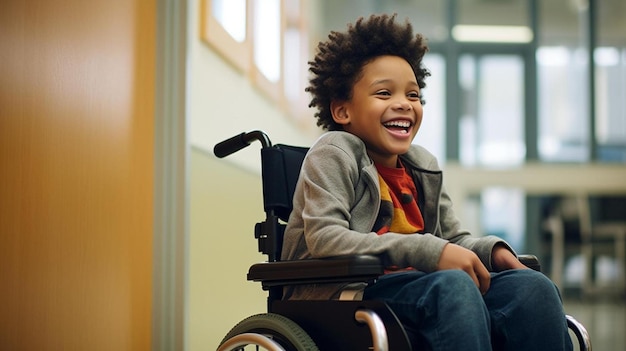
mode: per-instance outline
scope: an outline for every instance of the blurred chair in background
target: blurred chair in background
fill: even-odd
[[[602,293],[616,293],[622,296],[626,296],[626,212],[623,199],[615,197],[592,198],[585,193],[563,195],[552,208],[543,224],[545,229],[549,232],[552,240],[551,251],[551,278],[561,290],[578,284],[584,297]]]

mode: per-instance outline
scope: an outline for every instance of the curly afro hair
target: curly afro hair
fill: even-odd
[[[383,15],[371,15],[366,21],[362,16],[353,24],[349,24],[346,32],[331,31],[327,41],[318,43],[317,53],[313,61],[309,61],[309,71],[313,74],[305,91],[311,93],[312,97],[309,107],[315,107],[319,110],[314,115],[318,119],[317,125],[327,130],[342,130],[342,127],[333,120],[330,109],[331,100],[345,101],[351,99],[353,86],[360,78],[363,66],[375,58],[386,55],[398,56],[404,58],[411,66],[415,74],[420,89],[425,88],[425,78],[431,74],[422,66],[422,58],[428,49],[424,37],[420,34],[413,34],[413,27],[407,20],[403,25],[396,23],[396,15]]]

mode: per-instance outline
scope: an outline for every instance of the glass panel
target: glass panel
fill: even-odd
[[[445,81],[446,77],[445,72],[445,60],[442,55],[431,53],[427,53],[424,57],[424,65],[431,71],[431,76],[426,79],[427,87],[421,92],[426,102],[423,108],[423,120],[419,131],[414,142],[426,148],[437,157],[440,165],[445,164]]]
[[[595,98],[596,136],[598,144],[598,153],[597,157],[599,161],[616,162],[626,162],[626,40],[625,34],[626,30],[626,3],[622,0],[612,0],[598,3],[597,15],[598,19],[597,43],[599,47],[594,51],[595,71]]]
[[[538,77],[538,122],[539,158],[544,161],[584,162],[589,160],[589,122],[588,53],[582,31],[586,7],[580,2],[574,2],[567,0],[539,1],[540,11],[539,25],[542,30],[538,39],[539,47],[536,54]]]
[[[588,102],[589,89],[584,82],[588,81],[586,72],[587,62],[585,50],[560,47],[542,47],[537,50],[538,88],[539,138],[539,155],[541,160],[550,161],[584,162],[588,160],[589,141],[588,136],[589,125]]]
[[[280,79],[281,73],[280,69],[281,67],[281,19],[280,0],[259,0],[255,3],[254,10],[254,62],[264,76],[271,82],[276,82]]]
[[[520,252],[524,250],[525,220],[526,216],[525,209],[525,193],[522,189],[493,187],[484,189],[481,194],[481,221],[485,235],[495,235],[507,241],[516,251]]]
[[[477,193],[471,194],[465,198],[463,203],[464,217],[463,227],[467,229],[476,236],[493,235],[497,236],[505,240],[518,252],[524,252],[526,249],[525,245],[526,237],[526,213],[525,192],[517,188],[495,187],[488,187]]]
[[[460,155],[461,163],[465,165],[507,166],[523,164],[525,154],[524,131],[524,71],[522,58],[516,55],[481,55],[463,54],[459,62],[459,74],[461,93],[460,148]]]
[[[284,56],[285,64],[284,91],[285,95],[289,101],[298,101],[301,95],[301,91],[303,91],[305,87],[305,83],[302,78],[302,62],[307,60],[300,55],[302,51],[301,44],[301,32],[296,28],[289,28],[284,32],[285,47]]]
[[[213,0],[211,3],[213,15],[229,34],[238,42],[243,42],[246,37],[246,0]]]

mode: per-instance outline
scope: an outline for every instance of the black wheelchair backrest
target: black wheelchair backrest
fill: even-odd
[[[308,148],[278,144],[272,147],[264,148],[261,150],[262,160],[262,175],[264,206],[266,212],[274,210],[275,215],[284,221],[287,221],[292,209],[292,201],[295,189],[299,176],[301,167]]]

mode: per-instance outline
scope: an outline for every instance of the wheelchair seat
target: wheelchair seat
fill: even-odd
[[[372,255],[363,255],[291,261],[280,261],[282,242],[285,226],[292,208],[292,200],[300,169],[308,148],[278,144],[273,145],[265,133],[258,130],[234,136],[216,145],[214,149],[215,155],[220,158],[227,156],[257,141],[261,141],[262,183],[265,220],[256,224],[254,232],[258,243],[258,251],[268,256],[268,261],[251,265],[246,279],[261,283],[262,289],[268,291],[267,313],[250,316],[234,326],[221,342],[218,351],[233,350],[243,350],[246,345],[253,345],[268,350],[377,350],[412,351],[411,345],[402,325],[394,313],[384,302],[354,299],[321,301],[305,300],[282,300],[283,287],[287,285],[337,283],[371,283],[385,271],[379,258]],[[583,326],[568,314],[567,319],[569,328],[574,332],[581,350],[591,350],[589,335]],[[536,256],[524,255],[519,258],[524,264],[536,270],[541,270]]]

